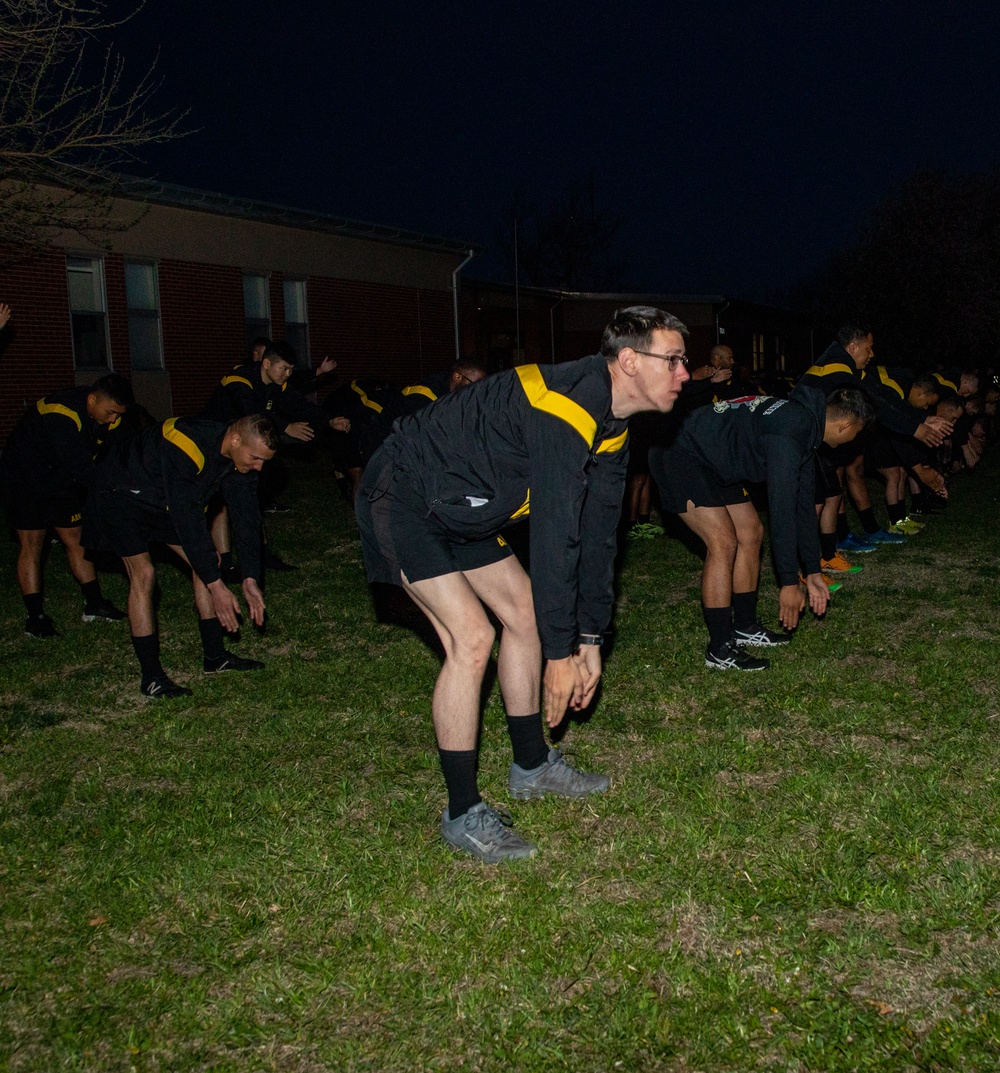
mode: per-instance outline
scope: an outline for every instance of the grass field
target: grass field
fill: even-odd
[[[0,838],[0,1069],[16,1071],[374,1070],[911,1071],[1000,1069],[1000,713],[999,468],[994,453],[981,473],[956,484],[951,509],[905,545],[866,556],[822,623],[810,619],[766,674],[712,673],[702,666],[697,557],[666,538],[630,546],[622,571],[615,640],[595,714],[564,737],[573,763],[612,774],[612,791],[587,803],[506,802],[507,745],[496,687],[485,706],[481,785],[541,850],[534,862],[491,868],[455,856],[437,841],[444,798],[428,715],[438,659],[413,631],[374,618],[351,519],[319,465],[302,467],[289,497],[295,510],[269,522],[273,543],[303,570],[270,579],[267,636],[247,630],[236,651],[268,660],[265,673],[204,678],[188,583],[175,569],[161,569],[164,666],[196,691],[188,702],[144,701],[124,626],[85,625],[59,548],[48,563],[48,610],[64,633],[52,643],[25,639],[8,543],[0,550]],[[105,591],[123,605],[125,581],[110,575]],[[776,603],[768,585],[763,617],[773,626]]]

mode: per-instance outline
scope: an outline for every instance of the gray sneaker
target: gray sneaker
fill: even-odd
[[[526,770],[514,763],[511,764],[508,783],[509,792],[514,798],[522,800],[536,798],[549,794],[570,798],[579,798],[606,791],[609,786],[609,778],[604,775],[588,773],[573,768],[563,757],[557,748],[551,748],[547,760],[538,768]]]
[[[479,802],[463,815],[452,821],[447,808],[442,815],[441,832],[443,840],[451,846],[491,864],[507,860],[524,859],[534,857],[538,848],[514,832],[509,814],[505,816],[483,802]]]

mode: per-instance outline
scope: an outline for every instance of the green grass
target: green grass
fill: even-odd
[[[702,667],[697,558],[666,538],[630,546],[623,569],[613,648],[595,715],[565,736],[574,762],[612,774],[612,792],[589,802],[511,803],[519,829],[541,847],[533,863],[491,868],[454,856],[437,841],[437,820],[444,803],[429,717],[438,658],[411,630],[374,619],[350,517],[319,464],[297,469],[292,512],[268,522],[274,544],[303,570],[271,579],[267,636],[247,630],[237,651],[268,660],[264,674],[204,678],[188,584],[175,569],[161,568],[164,665],[196,695],[174,704],[142,700],[126,628],[79,622],[80,601],[57,548],[48,563],[48,609],[64,634],[49,644],[24,638],[9,545],[0,554],[6,596],[0,610],[0,1068],[19,1071],[617,1070],[994,1071],[1000,1067],[1000,868],[997,458],[954,490],[952,508],[906,545],[859,558],[866,570],[845,583],[824,623],[810,619],[765,675],[714,674]],[[509,751],[496,687],[485,708],[481,786],[503,804]],[[125,581],[110,575],[104,588],[121,605]],[[763,616],[773,626],[777,604],[767,584]]]

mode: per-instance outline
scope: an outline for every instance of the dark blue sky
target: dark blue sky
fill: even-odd
[[[1000,4],[992,3],[798,2],[543,0],[291,4],[246,0],[147,0],[147,7],[115,38],[132,71],[139,73],[160,47],[161,104],[190,109],[191,136],[147,155],[148,170],[167,181],[489,244],[497,216],[519,181],[538,201],[593,173],[601,202],[626,218],[620,238],[634,289],[762,295],[795,283],[856,236],[868,213],[894,185],[921,166],[979,170],[1000,164],[1000,79],[996,67]]]

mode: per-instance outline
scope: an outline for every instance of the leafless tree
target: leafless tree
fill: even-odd
[[[135,221],[114,216],[111,197],[119,186],[121,170],[136,160],[141,147],[181,137],[183,115],[153,110],[151,101],[159,85],[154,66],[135,83],[127,81],[123,59],[100,40],[137,13],[138,7],[122,17],[109,15],[105,0],[0,0],[0,239],[6,246],[28,251],[42,247],[54,231],[73,231],[94,241]]]

